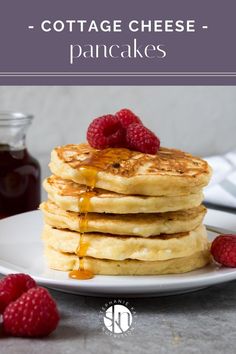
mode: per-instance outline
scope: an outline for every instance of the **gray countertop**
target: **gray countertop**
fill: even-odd
[[[50,291],[57,302],[61,313],[61,322],[56,331],[46,339],[36,339],[8,338],[0,334],[0,354],[37,353],[51,354],[88,353],[104,354],[121,353],[189,353],[226,353],[236,353],[236,281],[229,283],[223,284],[195,292],[176,296],[150,298],[128,299],[129,303],[134,307],[137,314],[132,334],[126,337],[116,338],[103,333],[99,316],[99,312],[108,299],[104,298],[80,296]]]

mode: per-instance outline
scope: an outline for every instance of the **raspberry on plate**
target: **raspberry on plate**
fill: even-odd
[[[226,235],[221,235],[215,238],[216,239],[212,242],[211,249],[211,253],[215,261],[225,266],[230,267],[236,267],[236,235],[228,234],[224,234]]]
[[[89,126],[87,132],[87,138],[88,142],[93,148],[100,149],[104,149],[110,147],[123,147],[125,138],[125,133],[123,128],[118,118],[112,115],[104,115],[104,116],[94,119]]]
[[[60,318],[55,301],[53,299],[47,290],[41,287],[37,287],[29,290],[16,300],[8,305],[3,314],[3,328],[5,333],[15,336],[22,337],[41,337],[49,335],[57,326]]]
[[[11,274],[7,276],[0,280],[0,313],[3,313],[4,310],[9,303],[15,300],[23,294],[23,293],[36,286],[36,285],[35,281],[28,275],[26,274],[22,274],[18,273],[20,274]]]
[[[130,125],[127,127],[126,139],[128,146],[128,148],[145,153],[150,154],[156,154],[159,149],[160,145],[160,141],[158,137],[151,131],[147,128],[140,124],[134,123]]]
[[[114,115],[117,117],[121,124],[124,129],[127,129],[129,125],[133,123],[142,124],[142,123],[139,117],[134,114],[131,110],[127,109],[123,109],[119,111]]]

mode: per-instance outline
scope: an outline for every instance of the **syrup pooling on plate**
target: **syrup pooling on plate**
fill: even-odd
[[[74,270],[69,273],[69,277],[73,279],[82,280],[87,280],[93,278],[94,276],[92,272],[88,270]]]

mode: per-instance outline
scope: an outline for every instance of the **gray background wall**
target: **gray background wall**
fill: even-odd
[[[85,87],[81,86],[58,87],[19,87],[11,87],[0,87],[0,110],[11,110],[27,112],[35,114],[35,120],[28,133],[28,143],[30,150],[34,156],[38,157],[43,167],[43,175],[48,174],[47,167],[50,150],[56,145],[71,143],[79,143],[85,140],[87,126],[92,118],[108,113],[112,113],[124,107],[131,108],[143,119],[144,123],[158,134],[163,145],[180,148],[201,155],[208,155],[225,152],[236,147],[236,87],[203,87],[151,86],[147,87],[139,86],[134,87],[120,86],[108,86],[104,87],[98,86]]]

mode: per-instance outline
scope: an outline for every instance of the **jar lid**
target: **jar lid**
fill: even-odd
[[[29,114],[22,113],[18,112],[6,111],[0,111],[0,126],[20,126],[28,124],[30,124],[33,118],[33,115]]]

